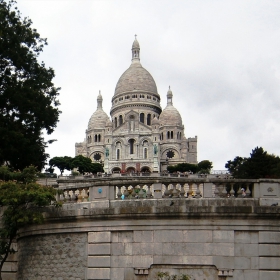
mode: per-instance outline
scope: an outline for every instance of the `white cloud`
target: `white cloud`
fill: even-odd
[[[43,1],[20,0],[18,6],[23,15],[31,18],[42,37],[47,37],[49,43],[42,56],[47,65],[53,67],[56,73],[55,84],[62,87],[60,99],[62,114],[56,132],[50,137],[59,139],[48,150],[51,156],[74,155],[74,144],[84,139],[89,118],[96,108],[96,98],[100,89],[104,100],[104,110],[109,114],[113,94],[118,79],[130,64],[132,42],[136,32],[141,48],[141,64],[154,76],[162,101],[162,108],[166,107],[166,93],[170,84],[174,95],[174,104],[181,114],[185,125],[186,137],[198,136],[198,160],[208,159],[214,161],[214,169],[223,169],[226,162],[238,155],[247,156],[255,146],[263,146],[268,152],[280,155],[280,148],[278,144],[280,136],[279,112],[280,94],[280,3],[276,1],[188,1],[184,0],[170,1],[145,0],[141,1],[110,0],[104,1],[69,0]]]

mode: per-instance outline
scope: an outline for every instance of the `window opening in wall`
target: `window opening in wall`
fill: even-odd
[[[115,117],[115,128],[117,128],[117,117]]]
[[[100,153],[95,153],[93,157],[95,161],[99,161],[101,158],[101,157]]]
[[[101,140],[101,135],[99,133],[98,138],[98,142],[102,141]]]
[[[168,130],[167,135],[167,139],[170,139],[170,132]]]
[[[122,125],[123,123],[123,116],[121,114],[119,117],[119,125]]]
[[[118,161],[120,158],[120,149],[117,149],[117,154],[116,157]]]
[[[171,131],[171,139],[173,139],[173,131]]]
[[[97,142],[97,135],[95,135],[95,140],[93,141]]]
[[[147,159],[147,148],[144,148],[144,159]]]
[[[154,141],[158,140],[157,139],[156,136]]]
[[[151,114],[148,114],[147,117],[147,125],[151,125]]]
[[[130,154],[134,154],[134,144],[135,140],[134,139],[130,139],[129,142],[129,144],[130,148],[129,146],[130,150]]]
[[[140,113],[140,122],[143,123],[144,123],[144,113]]]
[[[171,150],[169,150],[166,154],[167,158],[173,158],[175,155],[175,153]]]

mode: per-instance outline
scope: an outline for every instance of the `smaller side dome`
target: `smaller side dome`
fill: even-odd
[[[167,105],[160,115],[159,120],[160,124],[164,126],[167,125],[177,125],[182,126],[182,120],[181,116],[179,112],[173,105],[172,98],[173,98],[173,94],[169,86],[169,89],[167,93]]]
[[[103,99],[101,94],[99,90],[99,94],[97,98],[97,108],[95,112],[92,115],[89,121],[88,126],[88,130],[99,128],[97,129],[104,129],[105,126],[108,120],[110,121],[110,120],[107,114],[103,111],[102,107],[102,103]]]

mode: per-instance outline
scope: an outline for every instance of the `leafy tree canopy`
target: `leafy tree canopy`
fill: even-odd
[[[183,163],[178,164],[174,166],[168,166],[167,170],[172,173],[175,172],[185,172],[200,173],[209,174],[213,166],[212,164],[213,163],[208,160],[203,160],[197,164]]]
[[[55,87],[52,81],[54,77],[54,70],[45,66],[44,62],[39,62],[38,58],[44,47],[47,43],[46,39],[42,39],[36,29],[32,28],[32,21],[27,18],[22,18],[20,13],[15,6],[15,1],[10,1],[0,0],[0,164],[4,163],[17,169],[22,169],[31,164],[35,165],[40,169],[43,167],[48,156],[45,152],[45,147],[54,140],[45,141],[42,135],[44,131],[48,134],[52,133],[57,124],[60,111],[58,110],[59,102],[57,98],[59,89]]]
[[[28,183],[35,182],[36,180],[36,174],[38,173],[37,169],[33,166],[30,166],[23,169],[23,171],[12,171],[9,167],[5,166],[0,166],[0,181],[10,181],[8,180],[15,181],[24,183]]]
[[[9,254],[14,252],[11,246],[14,239],[15,239],[20,228],[30,224],[34,224],[43,222],[43,215],[41,209],[55,201],[56,190],[51,187],[46,187],[35,183],[35,175],[37,171],[35,167],[33,166],[26,168],[21,172],[11,172],[7,166],[0,166],[0,172],[0,197],[1,224],[0,233],[0,272],[2,269],[3,265]],[[11,179],[14,181],[6,181]]]
[[[73,158],[71,157],[66,156],[62,157],[55,157],[51,159],[50,159],[49,163],[50,167],[49,169],[50,171],[54,169],[52,167],[54,166],[58,168],[60,170],[61,174],[62,175],[65,169],[69,171],[72,169],[72,164]]]
[[[53,170],[53,167],[57,167],[60,171],[62,175],[65,169],[70,170],[76,168],[82,175],[86,172],[95,173],[99,172],[103,172],[103,168],[101,164],[99,163],[93,163],[90,158],[85,157],[81,155],[75,157],[74,158],[66,156],[62,157],[55,157],[51,159],[50,159],[49,163],[50,167],[49,170]]]
[[[238,156],[233,159],[235,160],[229,160],[225,165],[229,172],[236,178],[247,179],[270,178],[280,178],[280,158],[272,154],[268,154],[262,147],[257,147],[251,151],[249,158],[243,157]]]

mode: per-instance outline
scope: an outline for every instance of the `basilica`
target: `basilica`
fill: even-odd
[[[167,169],[168,165],[174,165],[185,162],[197,164],[197,136],[190,138],[186,138],[184,131],[184,127],[181,116],[177,109],[173,105],[173,94],[169,86],[166,97],[166,106],[162,111],[161,104],[161,98],[157,90],[156,84],[151,74],[140,64],[140,46],[138,41],[135,37],[132,47],[132,58],[130,67],[122,74],[117,83],[113,97],[110,113],[111,119],[102,108],[103,99],[100,93],[97,98],[97,108],[90,118],[86,132],[86,137],[83,142],[75,144],[75,154],[91,158],[92,162],[99,162],[103,164],[105,173],[116,173],[161,172]]]

